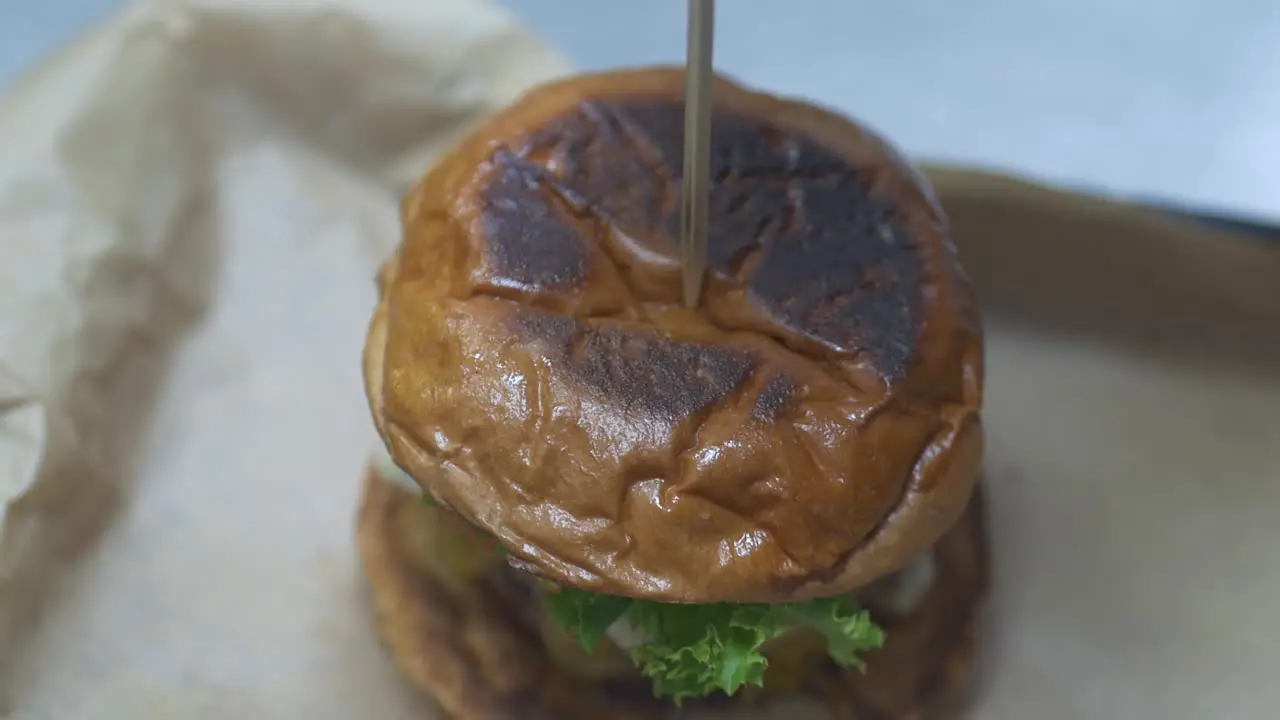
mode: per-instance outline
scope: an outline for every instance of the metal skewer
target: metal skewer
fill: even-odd
[[[689,0],[685,93],[685,125],[681,230],[681,244],[684,304],[692,309],[699,301],[707,263],[711,106],[713,68],[714,0]]]

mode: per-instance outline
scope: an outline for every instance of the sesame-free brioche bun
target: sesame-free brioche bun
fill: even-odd
[[[649,69],[577,77],[537,88],[469,133],[429,171],[403,202],[404,243],[380,273],[380,296],[365,350],[366,386],[376,425],[394,460],[440,501],[503,543],[515,565],[562,585],[665,602],[782,602],[845,593],[892,572],[925,551],[957,521],[972,493],[982,457],[983,334],[971,290],[930,189],[883,140],[848,120],[806,103],[781,100],[717,78],[714,88],[708,276],[697,309],[682,306],[678,243],[683,121],[683,71]]]

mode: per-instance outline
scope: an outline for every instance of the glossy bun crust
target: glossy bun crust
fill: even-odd
[[[974,683],[988,567],[982,500],[977,494],[962,518],[934,547],[935,581],[912,612],[900,616],[874,611],[878,623],[887,630],[886,646],[866,656],[866,672],[836,668],[819,643],[797,655],[803,662],[780,675],[771,664],[763,689],[687,703],[681,711],[653,696],[650,681],[636,673],[590,679],[567,670],[545,643],[536,626],[540,605],[518,581],[519,572],[497,562],[489,572],[467,577],[447,571],[438,560],[450,550],[438,546],[442,535],[425,532],[433,512],[414,497],[369,473],[358,517],[358,548],[375,607],[379,633],[403,675],[440,704],[449,717],[466,720],[603,720],[712,717],[745,720],[804,717],[816,720],[916,720],[957,717],[967,705]]]
[[[381,295],[365,352],[366,384],[375,421],[395,461],[447,505],[501,540],[517,565],[568,586],[670,602],[797,600],[846,592],[895,570],[932,545],[958,518],[972,491],[981,461],[982,332],[969,285],[949,238],[945,219],[924,182],[882,140],[847,120],[807,104],[784,101],[718,79],[714,95],[709,272],[703,302],[696,312],[681,307],[677,242],[682,143],[682,71],[657,69],[580,77],[536,89],[462,139],[403,201],[404,242],[379,279]]]

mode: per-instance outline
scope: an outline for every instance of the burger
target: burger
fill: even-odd
[[[580,76],[539,87],[472,130],[432,167],[402,202],[403,242],[382,267],[363,360],[367,397],[383,447],[366,475],[356,534],[381,636],[402,672],[455,718],[647,718],[784,712],[805,717],[880,718],[944,717],[962,707],[972,680],[988,561],[978,482],[982,458],[983,332],[971,288],[931,189],[884,140],[847,119],[806,103],[781,99],[717,78],[713,90],[709,255],[703,295],[693,309],[682,305],[678,241],[683,141],[683,70],[658,68]]]

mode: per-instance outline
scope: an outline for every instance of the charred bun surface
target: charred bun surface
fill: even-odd
[[[709,275],[699,309],[681,307],[677,241],[683,122],[683,71],[652,69],[580,77],[537,88],[462,139],[403,201],[404,245],[384,268],[365,355],[366,384],[376,424],[394,459],[438,499],[503,542],[516,565],[568,586],[669,602],[779,602],[847,592],[897,569],[928,548],[957,521],[972,492],[982,456],[983,337],[972,294],[931,191],[888,145],[864,128],[814,106],[772,98],[718,78],[714,94]]]

